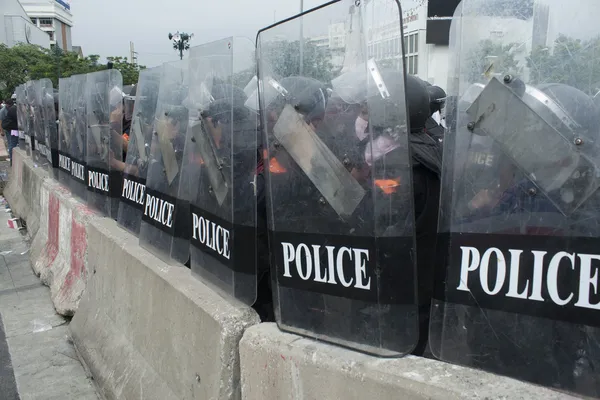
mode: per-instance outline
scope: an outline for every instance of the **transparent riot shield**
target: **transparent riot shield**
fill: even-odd
[[[72,89],[73,78],[59,78],[59,96],[58,127],[58,156],[59,182],[68,187],[70,186],[71,176],[71,160],[70,156],[71,150],[71,141],[75,140],[74,135],[74,122],[75,120]]]
[[[26,130],[27,122],[27,109],[26,100],[25,85],[23,84],[18,86],[15,90],[17,109],[17,115],[19,130],[20,132],[24,132]],[[23,141],[21,139],[21,135],[19,135],[19,146],[21,149],[25,149]]]
[[[213,286],[219,292],[237,299],[248,305],[253,304],[256,298],[256,198],[253,184],[257,162],[258,115],[245,106],[247,99],[244,89],[255,73],[255,47],[249,39],[231,37],[192,48],[189,57],[190,90],[185,106],[189,108],[189,121],[179,198],[191,200],[190,222],[192,229],[190,252],[191,270],[205,282]]]
[[[43,97],[44,89],[44,83],[40,79],[34,82],[35,93],[34,94],[35,97],[33,111],[34,119],[34,146],[35,150],[34,155],[34,160],[38,166],[44,166],[48,165],[50,161],[49,156],[49,149],[46,138],[46,125],[44,113]]]
[[[40,152],[43,152],[48,162],[48,167],[54,179],[59,180],[59,166],[58,141],[58,132],[56,110],[56,97],[51,79],[40,79],[40,104],[42,108],[42,118],[44,129],[44,134],[43,141],[44,149],[40,144]]]
[[[275,313],[279,328],[382,356],[397,356],[411,352],[417,343],[419,335],[416,293],[414,221],[411,160],[409,156],[407,114],[404,85],[405,80],[401,51],[396,62],[381,63],[366,57],[367,32],[389,30],[401,41],[402,33],[400,4],[392,0],[377,0],[369,2],[338,1],[259,31],[257,45],[261,113],[266,149],[265,169],[267,178],[267,216],[274,288]],[[327,34],[330,21],[341,20],[345,16],[361,34],[348,34],[340,49],[317,46],[306,38]],[[352,57],[344,66],[344,57]]]
[[[158,98],[153,126],[152,137],[146,182],[145,198],[139,237],[141,245],[167,262],[187,263],[189,259],[189,240],[191,228],[189,221],[189,203],[178,197],[186,133],[188,122],[188,109],[183,105],[188,93],[188,62],[185,60],[164,64],[162,68]]]
[[[71,77],[70,88],[70,103],[72,107],[72,120],[70,150],[70,158],[71,192],[82,200],[87,202],[88,198],[87,189],[87,177],[86,160],[87,148],[86,144],[87,132],[87,105],[86,90],[87,74],[76,75]]]
[[[152,129],[156,111],[161,73],[161,66],[141,71],[136,90],[136,98],[132,114],[129,141],[127,145],[126,158],[121,189],[119,211],[117,220],[119,224],[137,236],[139,233],[143,210],[146,181],[152,138]]]
[[[122,174],[124,168],[122,139],[123,104],[124,94],[122,90],[122,77],[120,71],[111,69],[88,74],[85,95],[87,103],[87,139],[86,166],[87,170],[86,181],[88,193],[87,200],[90,205],[108,217],[117,218]]]
[[[25,138],[27,155],[31,157],[36,161],[39,157],[35,151],[35,140],[36,124],[35,112],[34,112],[36,104],[36,88],[35,81],[29,81],[24,84],[25,86]]]
[[[33,134],[32,138],[33,144],[33,159],[37,166],[44,166],[48,164],[47,152],[47,148],[45,140],[45,131],[43,111],[42,100],[42,86],[41,81],[37,80],[31,82],[30,89],[31,101],[30,99],[32,117],[33,119]]]
[[[600,328],[598,314],[597,270],[600,240],[600,146],[599,137],[600,115],[592,97],[598,92],[595,67],[600,30],[594,20],[600,4],[591,0],[568,4],[557,0],[510,2],[499,0],[463,0],[454,17],[451,30],[449,96],[454,99],[445,144],[437,259],[436,289],[430,324],[430,342],[433,355],[443,360],[482,369],[551,387],[595,397],[600,396]]]

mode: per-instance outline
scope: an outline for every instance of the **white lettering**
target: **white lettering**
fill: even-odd
[[[568,258],[571,262],[571,269],[575,271],[575,255],[564,252],[558,252],[551,260],[549,264],[547,279],[548,291],[551,299],[558,305],[564,306],[570,302],[573,297],[573,293],[571,293],[567,299],[563,300],[560,296],[558,292],[558,270],[560,263],[563,258]]]
[[[296,250],[296,267],[299,275],[301,279],[305,280],[309,279],[312,273],[312,259],[310,256],[310,252],[308,246],[304,244],[300,244]],[[302,260],[304,258],[306,266],[306,273],[303,275]],[[302,251],[304,251],[304,257],[302,257]]]
[[[346,281],[344,274],[344,266],[343,261],[344,253],[349,254],[350,261],[352,261],[351,249],[347,247],[341,247],[337,255],[337,260],[336,265],[338,277],[341,284],[345,287],[349,287],[352,285],[353,279]]]
[[[598,294],[598,271],[597,267],[592,273],[592,260],[600,261],[600,256],[593,254],[579,254],[580,264],[579,297],[577,303],[574,305],[584,308],[595,309],[600,310],[600,302],[595,304],[590,304],[590,284],[594,290],[594,294]]]
[[[547,252],[543,251],[532,251],[534,258],[534,273],[533,277],[532,294],[528,299],[543,302],[544,300],[542,296],[543,276],[544,265],[543,267],[544,258]]]
[[[370,276],[366,283],[363,283],[363,279],[367,277],[366,272],[366,263],[369,259],[369,254],[368,250],[364,249],[359,249],[353,248],[355,263],[355,269],[356,283],[354,287],[360,289],[369,290],[371,282]]]
[[[520,294],[518,291],[519,280],[520,264],[520,257],[523,252],[524,251],[520,250],[510,249],[509,252],[511,255],[509,286],[510,287],[505,297],[519,298],[523,299],[527,299],[529,286],[529,280],[526,280],[525,288]]]
[[[480,268],[480,282],[484,291],[490,295],[495,295],[499,293],[503,286],[506,274],[506,264],[504,256],[500,250],[496,248],[490,248],[482,256]],[[497,268],[495,285],[493,290],[490,290],[489,285],[489,262],[492,254],[496,255],[497,263],[496,261]]]
[[[314,280],[317,282],[327,283],[327,273],[325,270],[325,275],[322,275],[320,256],[319,251],[321,246],[319,245],[312,245],[313,251],[313,255],[315,262],[315,276]]]
[[[283,248],[283,249],[284,277],[286,277],[291,278],[292,276],[290,272],[290,264],[294,259],[294,247],[291,243],[283,242],[281,244]]]
[[[480,259],[480,254],[478,250],[473,247],[469,247],[461,246],[462,254],[461,260],[461,264],[460,281],[457,290],[466,291],[470,291],[468,287],[468,276],[469,272],[475,271],[479,267]]]

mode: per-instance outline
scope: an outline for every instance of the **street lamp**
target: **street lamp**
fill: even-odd
[[[194,35],[185,33],[181,33],[180,34],[178,30],[175,34],[169,33],[168,38],[173,41],[173,48],[177,51],[179,51],[180,59],[181,61],[183,58],[183,53],[185,50],[189,50],[190,47],[189,42]]]

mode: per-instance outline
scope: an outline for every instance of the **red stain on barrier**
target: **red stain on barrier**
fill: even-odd
[[[46,245],[46,253],[48,260],[46,267],[50,266],[54,261],[58,253],[59,239],[59,220],[60,204],[58,198],[52,193],[49,194],[48,215],[48,239]]]
[[[65,283],[62,288],[63,293],[69,291],[73,285],[77,280],[84,279],[86,274],[84,261],[87,244],[86,233],[84,224],[79,223],[73,218],[71,226],[71,258],[70,269],[65,279]]]

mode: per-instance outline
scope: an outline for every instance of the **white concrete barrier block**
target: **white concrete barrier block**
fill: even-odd
[[[381,399],[428,400],[478,399],[485,400],[571,400],[576,398],[559,392],[488,373],[424,358],[411,356],[395,359],[378,358],[292,334],[281,332],[274,323],[253,326],[246,331],[240,345],[240,352],[242,379],[242,394],[244,400],[290,400],[294,399],[347,400]]]

